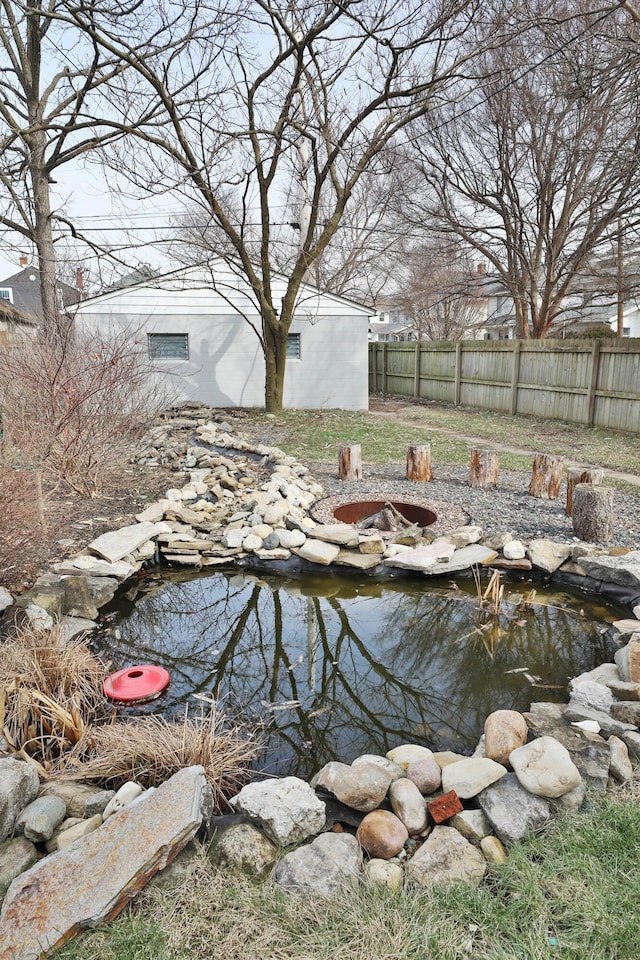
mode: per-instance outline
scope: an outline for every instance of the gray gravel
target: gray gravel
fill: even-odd
[[[419,497],[452,502],[467,512],[472,521],[482,526],[487,533],[508,530],[525,540],[542,537],[565,543],[575,542],[571,520],[565,514],[566,486],[563,482],[558,499],[549,501],[528,496],[530,474],[520,471],[501,470],[498,487],[489,491],[468,487],[468,469],[443,466],[438,467],[434,479],[428,484],[409,482],[404,478],[405,464],[365,465],[365,479],[355,482],[339,481],[335,463],[308,463],[309,469],[325,489],[327,495],[349,495],[354,499],[392,499],[401,500],[405,497]],[[640,495],[615,490],[614,498],[615,512],[612,539],[605,545],[640,548]]]

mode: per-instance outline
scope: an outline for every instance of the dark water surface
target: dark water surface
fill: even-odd
[[[185,704],[197,712],[203,702],[193,695],[212,695],[232,714],[267,721],[267,750],[259,765],[271,771],[308,777],[331,758],[349,762],[363,752],[383,753],[402,742],[413,741],[438,749],[472,752],[488,713],[499,708],[527,709],[533,700],[565,700],[568,679],[613,657],[605,625],[625,612],[583,595],[542,589],[529,581],[505,585],[505,598],[498,615],[480,606],[473,580],[437,583],[420,578],[384,582],[328,576],[293,580],[233,572],[206,576],[159,571],[139,580],[140,595],[111,609],[109,627],[96,638],[99,651],[115,669],[144,661],[164,666],[172,676],[170,689],[151,709],[171,714]],[[535,587],[534,603],[519,603]]]

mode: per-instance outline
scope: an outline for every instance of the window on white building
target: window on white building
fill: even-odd
[[[300,333],[289,333],[287,336],[286,355],[287,359],[301,359],[301,337]]]
[[[188,345],[188,334],[162,333],[148,333],[148,342],[149,358],[157,359],[188,360],[189,356]]]

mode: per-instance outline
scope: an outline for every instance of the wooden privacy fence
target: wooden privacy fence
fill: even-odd
[[[470,406],[511,414],[529,415],[640,433],[640,339],[617,340],[536,340],[370,343],[369,348],[369,391]]]

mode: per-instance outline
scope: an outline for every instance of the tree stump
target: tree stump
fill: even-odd
[[[594,469],[586,468],[567,468],[566,516],[572,516],[572,504],[575,485],[584,483],[601,484],[603,477],[603,470],[598,468]]]
[[[542,454],[536,454],[534,458],[532,476],[528,492],[530,496],[542,499],[556,499],[559,493],[563,472],[563,461],[558,457]]]
[[[596,485],[589,483],[576,484],[573,493],[573,532],[581,540],[589,542],[601,542],[610,539],[613,514],[613,506],[614,492],[613,488]]]
[[[469,476],[469,486],[487,489],[497,486],[499,473],[499,461],[497,451],[486,449],[472,449],[471,456]]]
[[[349,444],[340,444],[338,454],[338,478],[342,480],[350,481],[362,479],[362,470],[361,447],[361,443],[353,443]]]
[[[432,480],[431,450],[430,443],[424,444],[410,444],[407,449],[406,468],[406,479],[409,481],[428,482]]]

